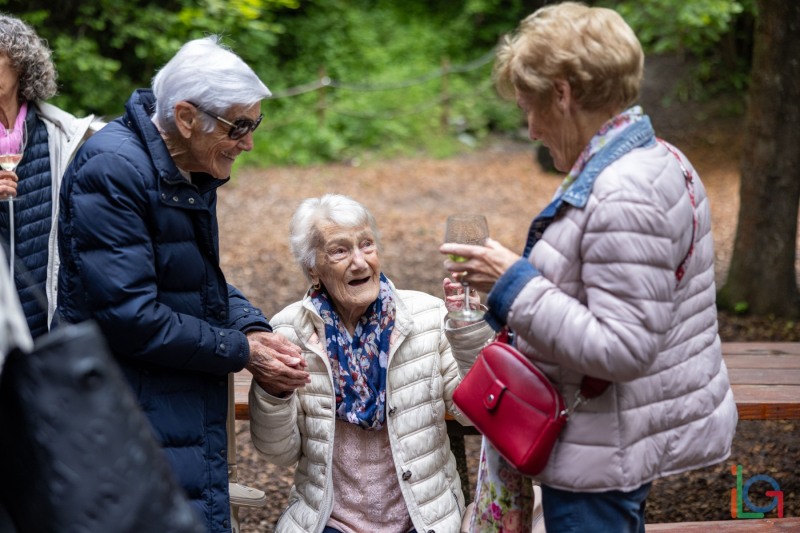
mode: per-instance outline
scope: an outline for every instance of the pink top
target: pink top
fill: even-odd
[[[0,154],[20,154],[24,148],[22,142],[22,138],[25,125],[25,121],[27,114],[27,102],[23,102],[21,106],[12,129],[0,128]]]
[[[404,533],[410,531],[413,527],[400,487],[391,451],[387,428],[377,431],[366,431],[353,424],[336,419],[332,470],[333,486],[333,510],[327,525],[346,533]]]

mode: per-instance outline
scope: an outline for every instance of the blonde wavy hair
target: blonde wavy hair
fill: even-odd
[[[14,17],[0,14],[0,54],[4,54],[9,58],[11,66],[15,69],[19,77],[18,97],[20,101],[46,101],[57,93],[56,70],[51,57],[51,52],[45,40],[39,37],[37,33],[26,23]]]
[[[610,109],[620,111],[630,106],[637,100],[644,69],[644,55],[639,41],[631,28],[618,13],[610,9],[589,6],[576,2],[565,2],[541,8],[523,20],[513,35],[505,37],[498,51],[493,74],[498,93],[513,100],[516,90],[531,97],[535,105],[546,106],[552,102],[556,80],[567,80],[577,104],[587,111]]]

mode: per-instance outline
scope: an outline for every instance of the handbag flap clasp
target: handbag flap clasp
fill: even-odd
[[[490,386],[484,391],[483,398],[483,403],[487,410],[494,410],[499,404],[501,397],[507,388],[501,381],[493,380]]]

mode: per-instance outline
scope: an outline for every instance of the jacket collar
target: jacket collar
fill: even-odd
[[[35,101],[32,106],[36,111],[39,117],[52,124],[54,127],[63,131],[69,144],[74,138],[83,139],[88,129],[98,130],[105,124],[93,115],[88,115],[82,118],[78,118],[55,106],[43,101]]]
[[[563,194],[553,199],[539,214],[532,222],[529,229],[525,247],[522,256],[528,257],[533,247],[542,236],[545,230],[555,219],[564,204],[568,204],[579,209],[585,207],[595,182],[599,174],[612,163],[633,149],[655,143],[655,135],[649,118],[647,116],[632,124],[599,151],[589,160],[579,176]]]
[[[177,168],[161,136],[151,118],[155,110],[156,101],[151,89],[136,89],[125,105],[126,112],[123,119],[128,126],[136,132],[145,145],[158,174],[160,181],[166,184],[175,185],[188,184]],[[203,194],[226,183],[230,178],[219,180],[205,173],[192,173],[192,184]]]
[[[605,146],[589,160],[579,176],[561,197],[548,207],[554,214],[559,206],[554,204],[564,202],[578,208],[583,208],[587,203],[595,181],[599,174],[612,163],[633,149],[655,143],[655,135],[649,117],[645,116],[641,120],[632,124]]]

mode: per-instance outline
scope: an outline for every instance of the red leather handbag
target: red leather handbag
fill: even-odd
[[[544,374],[524,355],[511,345],[496,340],[482,349],[475,363],[454,392],[453,399],[458,408],[491,443],[508,462],[523,474],[533,476],[543,470],[571,411],[560,393]],[[599,395],[608,386],[608,382],[586,377],[583,382],[578,402]]]

